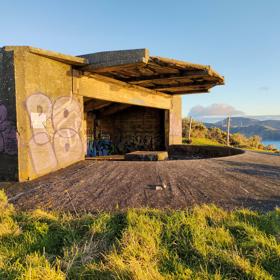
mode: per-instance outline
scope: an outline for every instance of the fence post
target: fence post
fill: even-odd
[[[190,117],[189,129],[188,134],[188,141],[191,141],[191,137],[192,123],[192,117]]]
[[[227,146],[230,146],[230,119],[231,121],[230,117],[230,115],[227,119]]]

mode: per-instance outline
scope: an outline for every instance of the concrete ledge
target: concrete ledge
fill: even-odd
[[[80,57],[87,59],[90,65],[84,67],[83,70],[94,70],[98,72],[107,72],[111,68],[124,66],[131,65],[139,64],[144,65],[148,63],[149,59],[149,50],[145,48],[141,49],[122,50],[114,51],[108,51],[100,52],[89,54],[81,55]]]
[[[244,151],[240,149],[229,147],[223,146],[191,145],[171,145],[168,149],[169,159],[181,159],[202,158],[208,158],[223,157],[242,154],[244,153]]]
[[[86,58],[78,57],[70,55],[63,54],[58,52],[50,51],[42,49],[29,46],[5,46],[2,48],[6,51],[11,51],[22,50],[27,51],[31,53],[45,57],[71,65],[80,66],[84,66],[88,64],[88,60]]]
[[[85,160],[89,160],[102,161],[120,161],[124,160],[124,155],[110,155],[106,156],[100,156],[90,157],[86,157]]]
[[[134,161],[160,161],[167,160],[168,158],[168,153],[165,151],[137,151],[133,152],[125,154],[125,160]]]

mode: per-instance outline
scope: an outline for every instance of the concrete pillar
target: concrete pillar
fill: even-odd
[[[165,140],[166,147],[167,149],[169,145],[177,144],[181,144],[182,142],[182,105],[181,96],[175,95],[172,98],[172,106],[170,110],[165,110]]]

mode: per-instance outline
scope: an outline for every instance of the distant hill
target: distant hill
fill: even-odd
[[[259,135],[264,140],[273,140],[280,141],[280,120],[259,120],[251,118],[245,117],[231,117],[231,133],[241,133],[249,137],[253,135]],[[226,130],[227,123],[226,119],[213,123],[204,123],[208,127],[217,127],[223,129],[221,130]]]
[[[258,120],[245,117],[234,117],[232,118],[231,119],[231,127],[247,127],[249,126],[258,124],[260,121]],[[221,126],[226,126],[227,124],[227,119],[224,119],[220,121],[214,123],[215,125],[220,127]]]
[[[255,120],[264,121],[268,120],[269,121],[273,120],[280,121],[280,115],[261,115],[255,116],[248,115],[244,116],[234,117],[235,118],[242,118],[251,119]],[[224,120],[226,118],[223,116],[218,116],[212,117],[208,116],[193,116],[194,118],[195,119],[201,122],[206,123],[216,123],[216,122]]]

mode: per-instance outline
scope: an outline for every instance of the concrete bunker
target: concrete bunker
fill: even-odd
[[[147,49],[126,50],[95,53],[79,56],[72,56],[26,46],[7,46],[0,49],[0,180],[15,180],[24,181],[31,180],[85,159],[88,153],[99,155],[110,153],[122,153],[139,150],[167,150],[170,145],[182,144],[181,99],[182,94],[207,93],[213,86],[224,84],[224,78],[208,66],[179,61],[150,55]],[[109,141],[108,147],[102,148],[102,141]]]

